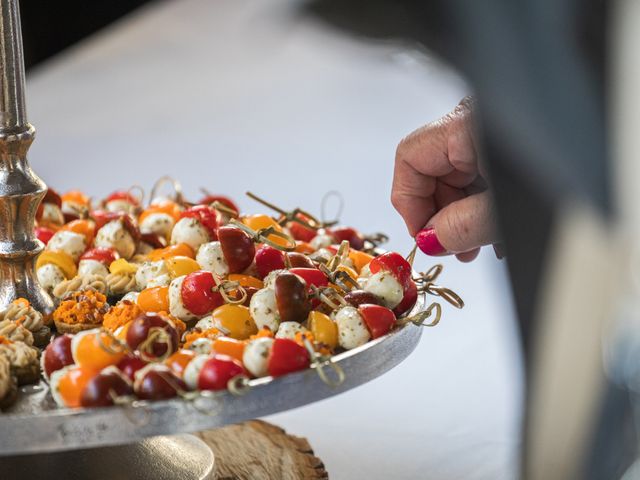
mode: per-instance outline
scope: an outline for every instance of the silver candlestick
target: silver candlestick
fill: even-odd
[[[34,226],[36,211],[47,190],[45,183],[32,171],[27,159],[27,152],[35,136],[35,128],[27,122],[25,102],[25,79],[21,29],[18,0],[0,0],[0,209],[0,307],[4,307],[17,298],[22,297],[28,299],[34,308],[44,313],[50,313],[53,308],[53,301],[37,282],[34,266],[36,256],[43,250],[43,244],[34,236]]]

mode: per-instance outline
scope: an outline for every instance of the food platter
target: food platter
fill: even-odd
[[[334,356],[332,362],[344,371],[345,379],[339,386],[331,387],[325,384],[314,368],[277,378],[265,377],[249,381],[249,390],[240,397],[227,392],[192,400],[178,399],[150,402],[135,402],[129,405],[89,409],[58,409],[53,401],[44,382],[22,388],[20,400],[8,411],[0,416],[0,456],[49,452],[132,443],[147,437],[197,431],[214,428],[303,406],[344,392],[367,382],[383,374],[403,361],[414,349],[420,340],[422,329],[409,323],[391,333],[352,350]],[[427,303],[426,294],[422,293],[409,315],[414,315],[425,310]]]

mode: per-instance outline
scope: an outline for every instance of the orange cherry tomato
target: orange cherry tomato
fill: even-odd
[[[264,286],[263,282],[259,279],[248,275],[240,274],[228,274],[228,281],[235,281],[239,283],[243,287],[252,287],[258,289],[262,289]]]
[[[310,254],[314,252],[315,252],[315,250],[311,245],[311,244],[306,242],[300,241],[296,241],[296,246],[295,251],[301,253],[306,254]]]
[[[215,339],[213,345],[213,349],[216,354],[222,354],[227,355],[238,360],[238,361],[242,362],[243,355],[245,343],[242,341],[227,337],[220,337]]]
[[[179,256],[184,256],[193,259],[195,258],[195,252],[188,244],[180,243],[175,245],[171,245],[161,249],[152,250],[147,256],[149,261],[157,261],[174,257]]]
[[[125,355],[125,352],[122,348],[111,336],[104,332],[96,330],[91,330],[74,335],[72,342],[72,355],[76,365],[94,370],[100,370],[109,366],[117,364]]]
[[[238,340],[248,339],[252,335],[256,334],[258,330],[256,325],[249,312],[249,308],[239,305],[226,304],[215,309],[212,314],[214,324],[217,324],[224,328],[225,335]]]
[[[66,230],[83,235],[85,237],[87,245],[91,245],[95,235],[95,223],[90,220],[86,220],[80,219],[78,220],[74,220],[64,225],[60,230]]]
[[[76,408],[81,406],[81,398],[83,391],[87,384],[93,377],[97,375],[98,371],[86,367],[74,366],[67,371],[60,379],[57,388],[60,396],[67,407],[72,408]]]
[[[194,351],[186,349],[180,349],[174,353],[168,358],[164,362],[178,377],[182,378],[184,371],[187,366],[196,355]]]
[[[364,252],[352,249],[351,249],[349,253],[349,257],[352,261],[357,271],[360,272],[365,265],[369,264],[373,260],[373,256]]]
[[[282,227],[270,216],[262,214],[258,214],[254,215],[248,215],[241,218],[242,223],[248,226],[253,230],[258,231],[264,228],[273,227],[275,231],[282,232]],[[274,235],[268,235],[269,240],[279,245],[285,246],[289,243],[284,239]]]
[[[81,205],[89,206],[90,202],[90,198],[80,191],[78,190],[72,190],[67,192],[61,196],[62,202],[75,203]]]
[[[139,223],[143,222],[145,218],[154,213],[164,213],[169,215],[174,218],[175,221],[179,220],[180,216],[180,208],[175,202],[167,201],[160,204],[152,205],[147,208],[140,214],[139,219]]]
[[[141,309],[146,312],[156,312],[169,311],[169,287],[165,286],[159,286],[147,288],[141,291],[137,298],[137,302],[136,302]]]

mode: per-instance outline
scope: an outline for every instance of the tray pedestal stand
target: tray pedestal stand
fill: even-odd
[[[39,285],[35,273],[34,262],[44,245],[35,238],[33,230],[37,207],[47,191],[46,185],[32,170],[27,159],[27,152],[35,136],[35,128],[28,123],[26,113],[24,60],[18,0],[0,0],[0,307],[5,307],[18,297],[27,298],[37,310],[47,313],[53,311],[53,301]],[[171,437],[154,437],[131,445],[30,455],[0,457],[0,476],[4,479],[14,478],[47,479],[56,478],[77,479],[94,478],[179,479],[204,479],[213,477],[214,457],[210,449],[203,441],[192,435],[180,435]]]

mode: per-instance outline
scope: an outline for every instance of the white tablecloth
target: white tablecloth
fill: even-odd
[[[389,201],[395,145],[404,134],[450,110],[466,92],[462,80],[435,59],[405,51],[397,44],[370,43],[346,35],[295,11],[295,2],[274,0],[187,0],[152,4],[33,71],[28,78],[28,116],[39,132],[30,155],[35,170],[53,187],[62,190],[78,186],[98,196],[135,183],[149,187],[156,178],[167,173],[180,179],[189,195],[196,196],[201,186],[234,196],[247,211],[262,209],[242,195],[248,189],[286,207],[303,206],[318,213],[321,197],[329,190],[339,190],[347,201],[342,220],[371,232],[384,231],[391,236],[390,248],[408,253],[412,242]],[[522,366],[504,265],[487,250],[471,265],[446,259],[442,282],[459,292],[468,304],[462,312],[447,307],[441,325],[426,331],[418,349],[407,361],[379,379],[341,396],[268,418],[293,433],[308,438],[334,479],[512,479],[516,471],[522,391]],[[434,262],[420,255],[416,265],[422,269]]]

